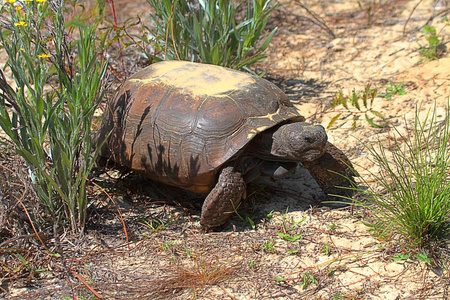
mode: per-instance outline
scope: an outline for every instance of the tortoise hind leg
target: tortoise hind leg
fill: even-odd
[[[236,172],[233,167],[227,167],[222,170],[216,185],[207,196],[202,206],[201,225],[206,229],[220,226],[226,223],[226,222],[235,210],[242,198],[245,198],[246,192],[246,185],[242,175],[240,172]]]

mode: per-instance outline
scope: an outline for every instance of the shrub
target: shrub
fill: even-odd
[[[446,48],[445,43],[442,42],[439,37],[439,33],[437,32],[436,28],[429,25],[425,25],[423,29],[423,33],[425,34],[425,38],[428,43],[428,47],[423,46],[419,43],[420,48],[418,49],[423,57],[428,60],[434,60],[438,59],[442,57],[444,53]],[[441,33],[444,28],[450,24],[448,19],[446,16],[446,23],[441,30]]]
[[[26,161],[33,186],[41,204],[54,221],[68,221],[73,231],[82,231],[85,223],[87,204],[87,197],[86,193],[87,177],[93,166],[95,155],[93,157],[91,123],[94,112],[103,97],[102,83],[106,70],[106,64],[98,59],[95,31],[98,23],[87,25],[75,20],[65,22],[63,15],[64,1],[48,1],[43,0],[18,2],[10,0],[2,8],[2,24],[0,30],[1,44],[8,56],[6,67],[10,69],[15,84],[8,83],[4,75],[0,72],[0,126],[16,146],[18,152]],[[78,38],[70,41],[70,33],[76,29]],[[72,55],[73,50],[77,52],[76,60]]]
[[[435,106],[434,110],[429,111],[424,121],[420,121],[417,108],[413,135],[403,135],[396,129],[397,137],[393,138],[392,156],[388,155],[381,140],[374,146],[365,145],[373,157],[373,161],[379,168],[379,172],[372,175],[376,183],[381,190],[372,186],[367,191],[359,190],[368,196],[364,201],[358,200],[355,204],[370,208],[374,213],[374,222],[371,226],[379,235],[387,237],[399,234],[405,238],[414,246],[422,246],[431,239],[439,237],[440,233],[445,229],[450,217],[450,184],[449,180],[450,160],[450,150],[448,146],[450,135],[450,122],[448,110],[445,119],[441,122],[437,123],[437,112]]]
[[[146,0],[155,9],[155,15],[149,15],[155,29],[147,28],[150,32],[154,32],[155,37],[162,43],[165,50],[165,60],[183,60],[200,62],[228,67],[235,69],[246,69],[255,62],[264,60],[263,52],[268,46],[276,31],[276,27],[258,47],[257,45],[264,28],[274,7],[269,7],[271,0],[258,0],[248,1],[246,12],[242,22],[238,23],[237,12],[243,10],[242,2],[236,5],[236,1],[227,0],[211,1],[200,0],[196,5],[194,1],[178,0]]]

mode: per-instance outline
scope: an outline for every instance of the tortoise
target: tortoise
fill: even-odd
[[[131,76],[118,90],[116,95],[108,104],[99,129],[98,141],[105,141],[98,156],[137,172],[152,180],[175,186],[198,193],[208,193],[202,207],[200,224],[205,228],[214,228],[226,223],[231,214],[245,196],[247,184],[259,176],[281,177],[293,171],[299,162],[316,160],[324,154],[327,143],[327,135],[323,126],[306,123],[304,117],[299,114],[286,95],[271,82],[250,74],[217,66],[181,61],[167,61],[152,64]]]

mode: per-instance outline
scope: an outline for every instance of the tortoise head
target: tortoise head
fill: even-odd
[[[324,127],[320,125],[314,125],[304,122],[297,122],[295,123],[290,123],[282,125],[273,133],[272,137],[273,141],[272,140],[271,154],[284,160],[305,161],[311,161],[318,158],[324,154],[327,141],[327,136]]]

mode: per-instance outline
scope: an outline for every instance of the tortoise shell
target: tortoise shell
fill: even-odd
[[[287,97],[278,87],[266,80],[249,74],[217,66],[180,61],[158,62],[134,74],[118,89],[117,94],[109,103],[103,118],[98,141],[103,141],[108,138],[101,151],[100,156],[111,158],[116,164],[125,166],[153,180],[176,186],[196,192],[209,192],[217,182],[218,173],[224,164],[242,154],[255,136],[268,129],[289,122],[300,122],[304,121]]]

